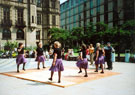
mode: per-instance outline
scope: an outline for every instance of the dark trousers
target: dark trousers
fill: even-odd
[[[114,68],[112,66],[112,62],[111,58],[106,58],[107,65],[109,69],[110,69]]]

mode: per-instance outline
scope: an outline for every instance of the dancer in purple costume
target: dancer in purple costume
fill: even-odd
[[[17,49],[18,55],[16,59],[17,68],[17,72],[19,72],[19,68],[20,64],[23,64],[23,70],[25,70],[26,58],[25,60],[24,49],[23,43],[19,43],[19,45]]]
[[[101,73],[105,73],[104,72],[103,64],[105,63],[104,58],[105,53],[103,48],[100,47],[100,43],[97,43],[96,46],[97,46],[96,55],[95,64],[96,68],[95,72],[98,72],[98,65],[100,64],[102,70]]]
[[[61,53],[62,55],[61,48],[60,50],[61,44],[57,41],[55,42],[54,43],[54,49],[55,47],[53,55],[54,55],[54,56],[53,60],[52,65],[49,70],[51,71],[51,77],[48,79],[52,81],[53,80],[53,76],[54,72],[58,72],[58,78],[59,76],[58,83],[62,82],[61,81],[61,71],[64,71],[64,67],[62,62],[62,58]]]
[[[37,55],[36,60],[37,61],[38,61],[37,69],[40,69],[40,63],[41,61],[44,69],[45,67],[45,57],[43,53],[42,43],[40,42],[39,41],[38,46],[36,50]]]
[[[88,77],[87,73],[88,63],[86,56],[86,50],[87,48],[85,44],[82,44],[82,48],[80,52],[81,52],[80,54],[80,58],[79,62],[78,60],[76,64],[80,71],[77,73],[82,73],[82,67],[85,71],[85,73],[84,77]]]

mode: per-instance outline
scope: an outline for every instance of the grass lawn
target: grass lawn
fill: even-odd
[[[123,53],[120,54],[121,57],[125,57],[125,54]],[[118,55],[119,54],[115,54],[116,58]]]

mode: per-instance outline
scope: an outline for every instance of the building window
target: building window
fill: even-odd
[[[69,7],[69,3],[66,3],[66,8],[68,8]]]
[[[34,23],[34,16],[32,16],[32,23]]]
[[[3,31],[2,35],[3,39],[11,39],[11,31],[8,29],[3,29]]]
[[[56,1],[54,0],[52,0],[51,5],[52,3],[52,8],[54,8],[55,10],[56,6],[55,3],[56,5]]]
[[[41,14],[39,13],[37,13],[37,24],[40,25],[41,25]]]
[[[34,0],[31,0],[31,3],[34,4]]]
[[[56,16],[52,16],[52,25],[56,25]]]
[[[84,4],[84,9],[88,8],[87,7],[87,4],[85,2]]]
[[[71,0],[71,7],[73,4],[73,0]]]
[[[23,40],[24,38],[24,31],[20,29],[17,31],[17,39]]]
[[[90,8],[93,8],[93,0],[90,0]]]
[[[97,0],[97,6],[100,6],[100,0]]]
[[[90,12],[90,16],[93,16],[93,9],[91,9]]]
[[[10,18],[10,12],[9,8],[3,8],[4,16],[4,21],[8,21]]]
[[[100,11],[100,0],[97,0],[97,13],[101,12]]]
[[[100,13],[100,6],[98,6],[97,9],[97,13]]]
[[[40,31],[36,31],[36,40],[40,40]]]
[[[18,9],[18,24],[22,24],[23,22],[23,9]]]
[[[18,2],[22,3],[24,1],[22,0],[18,0]]]
[[[37,0],[37,7],[41,7],[41,0]]]
[[[78,0],[76,0],[76,3],[78,3]]]

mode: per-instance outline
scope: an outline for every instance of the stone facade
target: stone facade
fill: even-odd
[[[55,27],[59,28],[60,24],[60,1],[58,0],[0,0],[0,47],[3,47],[6,42],[8,41],[12,41],[23,42],[25,46],[36,46],[36,42],[42,42],[45,46],[49,40],[47,34],[48,36],[48,30],[53,27]]]

